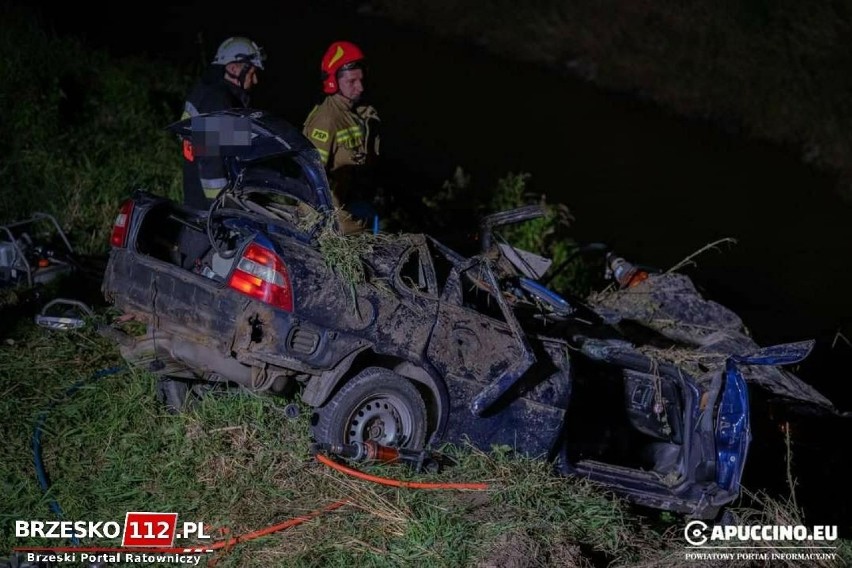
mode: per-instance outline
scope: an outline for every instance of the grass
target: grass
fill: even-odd
[[[36,416],[48,408],[42,440],[44,464],[52,483],[49,495],[60,503],[68,520],[97,520],[121,522],[126,511],[178,512],[180,520],[203,521],[214,540],[241,535],[319,510],[344,498],[348,504],[295,527],[216,552],[216,566],[471,566],[636,565],[675,566],[683,563],[682,519],[671,514],[644,516],[592,483],[554,476],[548,463],[519,456],[508,447],[495,447],[489,454],[469,447],[447,446],[441,449],[459,463],[438,474],[418,474],[397,466],[370,466],[364,469],[375,475],[421,481],[489,483],[487,491],[423,491],[390,488],[344,476],[315,462],[309,454],[309,412],[288,420],[282,410],[286,400],[234,392],[208,397],[189,413],[171,416],[154,398],[154,377],[129,370],[87,381],[95,371],[121,364],[114,347],[91,331],[55,333],[25,323],[15,330],[16,343],[0,348],[0,426],[5,435],[1,470],[3,505],[0,521],[0,551],[17,546],[44,545],[44,540],[15,538],[11,527],[14,519],[54,520],[34,473],[30,443]],[[759,494],[748,494],[735,513],[744,523],[801,523],[791,504]],[[82,380],[86,384],[69,397],[67,388]],[[847,542],[840,547],[846,559],[852,559]],[[116,542],[85,542],[81,544],[109,546]]]
[[[543,559],[577,553],[575,547],[625,564],[638,557],[656,537],[652,530],[631,516],[627,506],[587,483],[556,477],[546,463],[523,458],[502,447],[488,454],[465,447],[443,448],[460,463],[439,474],[421,475],[393,466],[368,468],[373,474],[430,481],[484,481],[490,484],[488,492],[422,491],[389,488],[349,478],[313,462],[309,454],[308,411],[296,419],[285,418],[283,400],[237,392],[205,398],[191,413],[168,415],[154,397],[154,377],[127,370],[98,379],[87,380],[95,371],[121,364],[115,348],[92,331],[54,333],[24,323],[14,332],[18,340],[0,349],[0,420],[6,437],[0,476],[4,503],[0,523],[0,550],[9,551],[13,546],[44,545],[44,540],[14,538],[13,519],[54,519],[35,477],[30,442],[36,417],[48,408],[42,439],[43,462],[52,484],[48,495],[59,502],[68,520],[122,521],[125,511],[177,511],[183,520],[202,520],[216,538],[247,533],[321,508],[344,498],[349,505],[291,529],[242,544],[218,555],[218,566],[380,566],[399,565],[472,566],[498,554],[515,554],[507,545],[520,539]],[[66,389],[82,380],[85,384],[69,397]],[[109,546],[112,542],[82,543]]]
[[[387,240],[390,236],[383,234],[375,234],[364,231],[347,235],[342,234],[329,222],[322,229],[317,240],[319,249],[328,268],[337,273],[347,285],[355,286],[365,283],[367,278],[362,258],[372,253],[375,245]]]
[[[103,52],[93,51],[74,39],[50,34],[30,15],[18,7],[4,6],[0,30],[0,47],[7,55],[0,63],[0,130],[18,135],[3,136],[0,145],[4,188],[0,193],[0,223],[30,216],[35,210],[54,214],[80,253],[89,254],[106,252],[108,234],[120,203],[137,187],[175,198],[181,195],[180,149],[177,141],[162,128],[179,118],[182,102],[190,77],[178,69],[137,59],[113,59]]]

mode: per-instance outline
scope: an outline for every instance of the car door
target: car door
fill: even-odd
[[[497,291],[497,285],[490,267],[484,262],[475,262],[464,266],[454,267],[450,271],[439,302],[437,316],[427,350],[427,358],[446,377],[478,383],[476,394],[470,402],[470,411],[479,416],[512,387],[535,360],[517,321]]]

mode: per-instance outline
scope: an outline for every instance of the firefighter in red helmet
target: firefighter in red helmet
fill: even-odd
[[[371,188],[367,187],[368,172],[379,153],[378,115],[374,107],[362,103],[365,85],[365,73],[364,54],[358,46],[348,41],[336,41],[329,46],[321,62],[322,86],[325,95],[324,100],[313,108],[305,122],[303,132],[316,147],[329,175],[336,207],[345,207],[355,200],[370,200]],[[359,229],[362,225],[345,220],[345,215],[342,223],[345,233]]]

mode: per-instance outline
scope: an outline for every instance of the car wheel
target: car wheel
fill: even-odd
[[[386,369],[372,367],[364,370],[344,385],[329,401],[326,405],[316,411],[312,420],[314,437],[317,442],[335,444],[372,441],[385,446],[419,449],[425,445],[428,418],[424,401],[415,386],[407,379]]]

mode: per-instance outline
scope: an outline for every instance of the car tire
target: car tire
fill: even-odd
[[[428,424],[427,412],[423,398],[411,381],[387,369],[371,367],[362,371],[348,382],[322,407],[316,410],[312,420],[313,434],[316,441],[321,443],[342,444],[372,440],[381,445],[414,449],[424,448]]]

